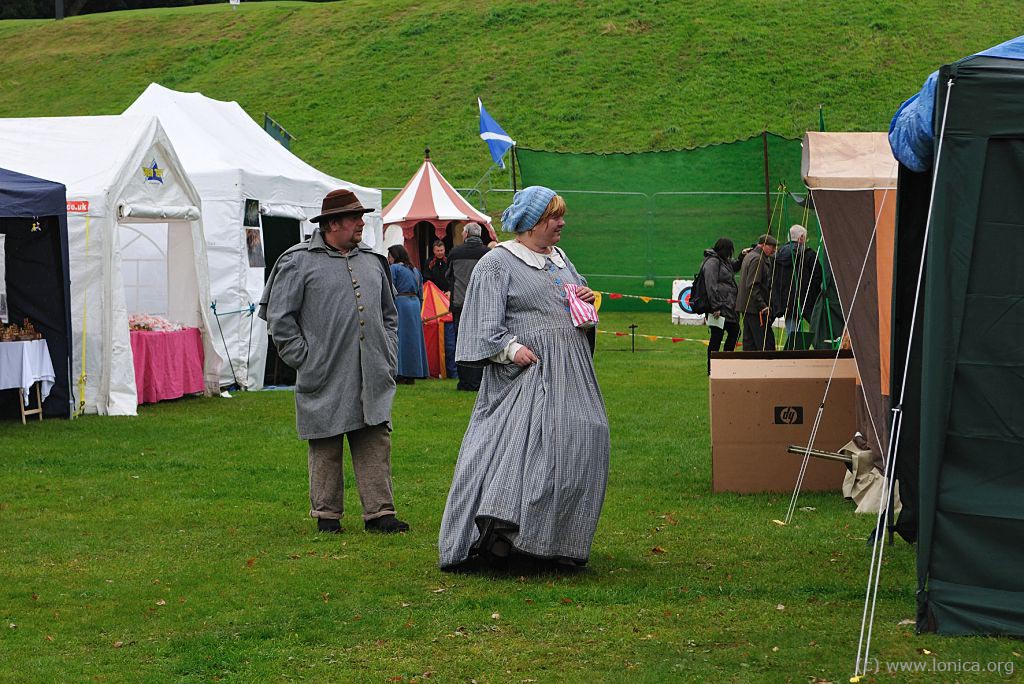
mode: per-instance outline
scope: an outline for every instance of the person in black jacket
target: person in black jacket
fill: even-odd
[[[446,250],[445,243],[440,240],[436,240],[432,246],[432,258],[423,270],[423,276],[424,280],[432,282],[444,293],[450,292],[450,284],[446,275],[449,263],[446,257]]]
[[[459,322],[467,293],[467,287],[472,273],[478,261],[490,251],[481,239],[482,227],[476,222],[466,224],[463,228],[463,243],[453,248],[448,259],[447,279],[451,286],[450,308],[453,315],[455,334],[457,339]],[[458,368],[458,390],[471,391],[479,390],[483,372],[482,367],[473,367],[459,363]]]
[[[810,323],[810,317],[821,290],[821,273],[817,265],[817,256],[815,251],[806,247],[807,229],[796,223],[790,229],[790,241],[779,249],[775,258],[775,273],[772,297],[773,318],[784,317],[786,338],[785,349],[794,349],[796,340],[795,333],[799,330],[801,317]]]
[[[733,260],[734,244],[730,239],[722,237],[716,242],[713,249],[707,249],[704,253],[705,259],[701,268],[707,293],[710,313],[706,318],[709,324],[710,340],[708,350],[708,373],[710,374],[710,354],[719,351],[724,336],[725,340],[725,352],[734,351],[739,333],[738,316],[736,310],[737,287]],[[721,322],[722,326],[716,325]]]

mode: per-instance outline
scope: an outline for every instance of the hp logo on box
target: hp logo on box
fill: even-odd
[[[778,425],[796,425],[803,424],[803,406],[776,406],[774,409],[774,423]]]

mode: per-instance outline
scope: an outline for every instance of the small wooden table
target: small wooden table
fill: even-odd
[[[18,389],[22,423],[26,424],[26,416],[37,415],[39,420],[43,420],[42,406],[55,381],[55,375],[46,340],[41,339],[28,341],[0,342],[0,389]],[[34,388],[36,408],[27,408]]]

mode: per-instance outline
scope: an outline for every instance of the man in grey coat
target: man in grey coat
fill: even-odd
[[[351,190],[334,190],[323,199],[321,214],[310,220],[320,226],[310,239],[287,250],[275,264],[261,298],[259,315],[268,322],[268,328],[282,360],[297,371],[295,394],[298,437],[309,441],[308,454],[311,514],[322,532],[338,533],[343,512],[343,439],[347,434],[366,531],[384,533],[405,532],[409,526],[396,518],[393,501],[390,462],[391,409],[394,396],[397,353],[397,314],[388,266],[384,259],[361,243],[364,208]]]

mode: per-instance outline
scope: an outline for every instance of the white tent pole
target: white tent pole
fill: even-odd
[[[893,410],[895,427],[891,436],[886,481],[886,495],[880,500],[878,518],[879,522],[886,515],[893,488],[902,422],[902,407],[909,375],[910,361],[922,285],[935,200],[935,193],[938,179],[949,105],[954,82],[951,77],[947,82],[947,91],[937,149],[919,268],[915,289],[914,301],[898,404]],[[877,534],[877,521],[874,545],[878,550],[877,560],[869,571],[868,587],[862,621],[853,681],[858,681],[866,672],[870,651],[870,646],[884,547],[884,535]],[[870,602],[870,617],[868,617],[868,606]],[[871,559],[875,560],[874,550]]]

